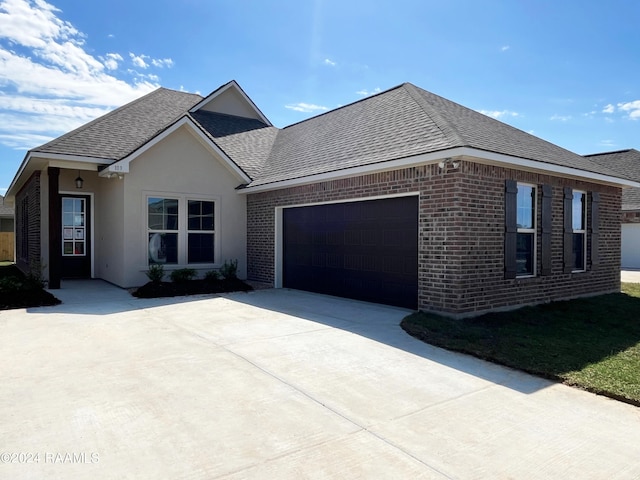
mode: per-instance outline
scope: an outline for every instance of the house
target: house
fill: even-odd
[[[0,195],[0,261],[14,261],[14,210],[12,206],[5,204],[4,197]]]
[[[622,241],[621,264],[624,269],[640,269],[640,188],[630,188],[624,190],[622,194],[622,222],[621,229]],[[640,183],[640,151],[633,149],[586,155],[586,158],[609,168],[621,175],[625,175]]]
[[[275,285],[419,309],[460,317],[486,311],[620,290],[620,205],[622,188],[640,185],[609,168],[408,83],[281,129],[275,128],[234,80],[205,97],[161,88],[27,153],[6,195],[16,203],[17,263],[23,269],[41,269],[51,288],[59,287],[61,278],[100,278],[125,288],[143,284],[150,264],[163,264],[167,270],[189,266],[203,273],[219,267],[227,259],[238,259],[238,276]]]

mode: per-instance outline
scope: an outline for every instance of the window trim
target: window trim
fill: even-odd
[[[176,248],[177,252],[176,257],[176,263],[159,263],[159,265],[170,267],[179,264],[180,240],[180,236],[179,232],[180,226],[180,203],[179,198],[175,197],[176,196],[165,194],[167,195],[147,195],[145,199],[146,232],[146,243],[147,249],[146,262],[148,266],[152,265],[149,261],[149,254],[150,234],[173,234],[177,235],[176,240]],[[162,229],[151,228],[149,221],[149,200],[152,198],[167,200],[175,200],[178,204],[178,224],[175,229],[171,229],[161,228]]]
[[[195,199],[188,196],[185,200],[186,206],[186,235],[185,239],[187,243],[186,246],[186,261],[188,265],[200,265],[217,264],[216,260],[218,257],[216,253],[216,249],[217,233],[216,229],[217,223],[217,202],[213,200]],[[189,236],[192,234],[212,234],[214,243],[213,250],[214,263],[190,262],[189,257]],[[206,202],[213,203],[213,230],[193,230],[189,228],[189,202]]]
[[[533,278],[537,277],[537,255],[538,235],[537,231],[538,227],[538,185],[524,182],[517,182],[517,190],[520,186],[532,188],[533,198],[533,228],[522,228],[517,226],[518,200],[518,192],[516,192],[516,245],[517,243],[517,237],[519,233],[528,234],[533,234],[533,243],[532,248],[533,252],[532,265],[532,273],[518,274],[516,268],[516,278],[520,279],[527,278]],[[516,259],[517,257],[517,249],[516,251]]]
[[[178,229],[166,231],[165,233],[177,233],[177,263],[163,264],[164,269],[169,271],[182,268],[213,269],[221,267],[220,224],[220,209],[221,197],[216,195],[207,195],[157,191],[143,191],[141,203],[144,212],[141,244],[143,248],[143,271],[150,267],[148,250],[149,246],[149,238],[148,203],[148,198],[157,198],[174,199],[178,201]],[[188,263],[188,200],[214,202],[214,263]]]
[[[588,197],[586,190],[572,189],[572,196],[573,194],[571,211],[572,227],[572,231],[573,235],[577,234],[581,234],[583,239],[582,242],[583,250],[583,269],[575,269],[575,261],[571,273],[582,273],[587,271],[587,243],[588,221],[587,209]],[[582,194],[582,209],[581,207],[582,219],[584,220],[582,229],[577,229],[573,228],[575,218],[573,215],[574,211],[573,207],[576,200],[576,194]],[[575,242],[573,242],[571,246],[575,248]]]

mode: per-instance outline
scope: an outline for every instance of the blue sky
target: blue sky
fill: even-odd
[[[336,0],[108,0],[50,0],[0,0],[0,195],[7,189],[27,150],[37,146],[160,86],[205,95],[234,78],[275,126],[282,127],[407,81],[581,154],[640,147],[640,2],[629,0],[592,1],[500,0],[404,0],[382,1]]]

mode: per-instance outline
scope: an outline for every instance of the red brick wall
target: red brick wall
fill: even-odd
[[[32,272],[40,274],[41,262],[41,239],[40,235],[41,221],[40,192],[40,172],[36,171],[30,178],[18,193],[15,199],[15,217],[16,223],[15,227],[16,235],[16,264],[23,272],[28,273]],[[27,207],[26,219],[22,207],[25,198]],[[26,242],[26,248],[22,247]],[[26,234],[26,241],[23,240]]]
[[[422,166],[248,195],[248,278],[273,283],[274,271],[275,207],[415,192],[420,192],[418,272],[419,280],[419,305],[421,309],[457,315],[466,315],[481,311],[549,301],[605,292],[620,291],[620,189],[544,175],[462,161],[459,168],[441,172],[437,165]],[[504,182],[506,178],[539,185],[548,184],[553,185],[552,276],[504,280]],[[565,186],[600,194],[600,264],[593,267],[589,256],[587,273],[563,274],[563,190]],[[541,193],[538,189],[538,233],[540,229]],[[540,238],[538,234],[538,271],[540,272]]]

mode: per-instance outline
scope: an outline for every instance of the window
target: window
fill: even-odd
[[[147,202],[148,208],[148,258],[149,264],[178,264],[178,229],[179,225],[178,204],[178,199],[149,197]]]
[[[214,263],[214,242],[215,238],[214,223],[214,202],[208,201],[188,200],[188,250],[187,255],[188,259],[188,263]]]
[[[573,272],[586,270],[586,243],[587,239],[586,232],[587,225],[586,208],[586,193],[574,190],[572,202],[572,228],[573,236],[572,246]]]
[[[531,276],[535,275],[536,253],[536,187],[531,185],[522,184],[518,184],[516,201],[517,207],[517,227],[516,250],[516,276]]]
[[[148,264],[180,265],[189,264],[211,264],[215,262],[216,256],[216,203],[212,200],[189,199],[185,196],[179,196],[175,198],[167,198],[159,196],[150,196],[146,199],[148,222]]]
[[[86,256],[86,211],[84,198],[78,198],[66,197],[62,199],[62,252],[63,256]]]

